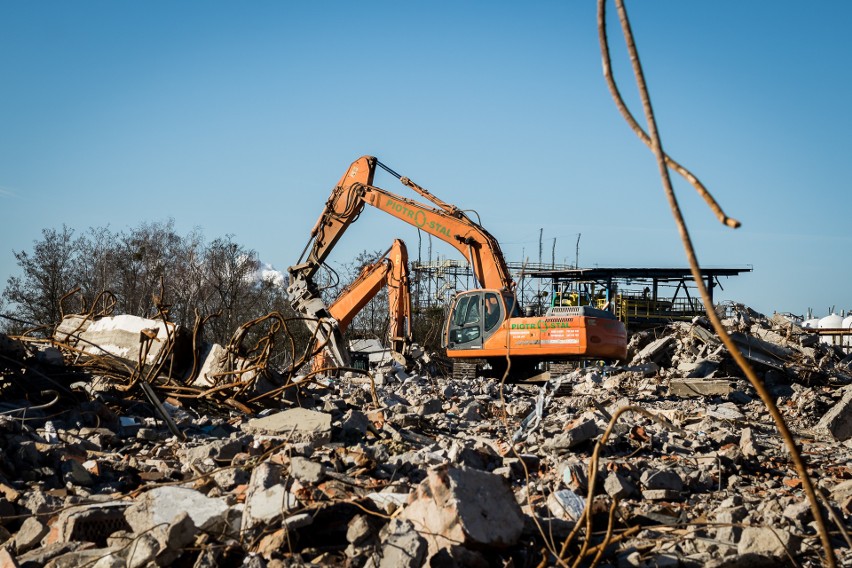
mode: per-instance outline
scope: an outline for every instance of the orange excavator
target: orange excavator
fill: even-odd
[[[340,334],[344,333],[354,318],[383,287],[387,287],[389,316],[388,345],[395,360],[403,365],[412,343],[410,334],[411,306],[407,248],[401,240],[397,239],[387,251],[375,262],[363,267],[358,277],[342,291],[338,297],[328,308],[328,313],[332,321],[330,325],[337,328]],[[313,371],[335,367],[348,366],[348,361],[341,358],[330,342],[314,359]]]
[[[297,312],[312,318],[312,328],[334,353],[346,356],[339,327],[335,325],[320,297],[312,278],[351,223],[356,220],[367,204],[451,244],[467,259],[481,288],[462,292],[455,297],[444,327],[443,342],[448,357],[455,359],[485,359],[497,375],[511,365],[513,379],[520,380],[536,373],[536,368],[541,362],[586,359],[623,360],[626,356],[626,329],[610,312],[585,306],[558,306],[539,316],[524,316],[515,293],[515,287],[497,240],[459,208],[444,202],[406,177],[401,176],[372,156],[363,156],[351,164],[332,191],[297,264],[289,268],[290,282],[288,289],[291,304]],[[425,204],[395,194],[372,184],[378,166],[432,204]]]

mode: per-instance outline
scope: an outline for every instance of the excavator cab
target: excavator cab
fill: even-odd
[[[519,313],[514,296],[494,290],[474,290],[458,294],[451,306],[445,338],[447,348],[460,350],[481,349],[484,341],[493,335],[500,327],[507,317],[517,317]]]

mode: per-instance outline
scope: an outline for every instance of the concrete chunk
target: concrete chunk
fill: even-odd
[[[119,358],[134,367],[138,364],[140,353],[147,351],[145,361],[147,365],[154,364],[169,345],[170,338],[173,342],[173,353],[176,358],[175,368],[182,368],[192,355],[186,350],[191,346],[187,331],[173,323],[124,314],[118,316],[101,318],[95,321],[84,320],[78,315],[67,315],[57,328],[55,335],[56,339],[76,346],[84,353],[95,356],[102,356],[107,353]]]
[[[668,489],[644,489],[641,493],[643,499],[650,501],[668,501],[680,499],[682,495],[681,492]]]
[[[226,365],[227,353],[224,347],[218,344],[212,344],[206,346],[200,357],[204,361],[192,385],[201,388],[209,388],[215,385],[219,379],[217,375],[226,371]]]
[[[852,438],[852,388],[846,386],[842,399],[833,406],[820,420],[814,429],[827,434],[837,441],[844,441]]]
[[[406,504],[409,495],[404,493],[395,493],[384,492],[380,493],[370,493],[365,497],[374,503],[378,508],[387,514],[392,514]]]
[[[721,420],[736,422],[741,422],[745,420],[745,416],[734,403],[725,403],[715,406],[709,406],[706,411],[707,416]]]
[[[269,435],[287,439],[292,443],[308,443],[315,447],[323,445],[331,441],[331,432],[332,418],[331,414],[313,411],[300,408],[295,408],[260,418],[252,419],[241,426],[243,431],[255,435]]]
[[[291,457],[290,468],[290,473],[294,478],[306,483],[318,483],[323,478],[323,466],[308,459],[297,456]]]
[[[366,515],[357,515],[347,524],[346,540],[351,544],[356,545],[360,545],[368,539],[373,533],[373,528]]]
[[[831,489],[831,497],[840,504],[852,498],[852,479],[840,483]]]
[[[684,398],[712,396],[722,396],[730,394],[734,389],[732,385],[733,379],[716,379],[694,378],[688,378],[686,379],[673,379],[669,386],[669,395]]]
[[[219,439],[197,446],[181,450],[180,452],[186,463],[191,463],[202,462],[208,458],[219,461],[225,461],[230,460],[243,449],[243,445],[242,441],[235,439]]]
[[[645,471],[642,475],[640,481],[643,487],[648,490],[668,490],[678,492],[683,491],[683,482],[680,476],[672,470],[664,469],[653,471]]]
[[[691,361],[686,361],[682,362],[677,365],[677,371],[687,378],[701,378],[708,377],[714,373],[720,367],[718,362],[702,359],[703,360]]]
[[[594,420],[584,420],[561,432],[545,443],[545,448],[556,450],[567,450],[584,442],[594,438],[598,435],[599,429]]]
[[[466,545],[504,547],[517,543],[524,526],[522,513],[506,480],[500,476],[476,470],[455,468],[443,465],[429,471],[427,478],[417,487],[411,502],[401,514],[401,518],[411,521],[415,527],[428,541],[430,553],[434,554],[437,550],[457,544]]]
[[[246,531],[264,523],[268,523],[282,518],[285,514],[298,506],[298,501],[286,488],[281,482],[281,466],[267,462],[263,462],[253,472],[249,487],[246,494],[245,505],[241,521],[241,530]]]
[[[365,564],[366,568],[416,568],[424,565],[427,553],[427,542],[415,529],[412,522],[394,518],[381,530],[380,535],[382,546],[378,555],[371,556]]]
[[[135,504],[128,509],[125,514],[126,521],[136,533],[147,531],[155,526],[163,524],[167,526],[183,513],[188,512],[195,526],[203,530],[213,530],[223,525],[226,511],[230,508],[223,500],[209,497],[195,490],[183,487],[173,487],[167,486],[155,488],[145,493],[136,500]]]
[[[160,546],[155,536],[149,533],[143,533],[132,542],[127,554],[127,568],[142,568],[148,566],[156,566],[155,560],[157,555],[160,550]]]
[[[744,457],[754,457],[758,455],[759,451],[758,447],[754,439],[754,431],[750,428],[744,428],[742,431],[739,446]]]
[[[584,497],[569,489],[565,489],[551,493],[548,497],[547,502],[547,506],[551,513],[554,517],[569,520],[578,520],[586,506],[586,501]]]
[[[15,545],[18,553],[23,553],[36,547],[40,544],[41,540],[48,532],[48,528],[40,521],[35,517],[27,517],[15,536]]]
[[[638,492],[635,486],[631,481],[615,472],[610,472],[606,478],[604,484],[604,489],[606,493],[612,497],[619,499],[624,499],[636,495]]]
[[[736,552],[741,556],[752,555],[767,556],[775,558],[786,558],[787,550],[795,556],[799,547],[799,539],[788,531],[779,528],[763,527],[744,527]]]

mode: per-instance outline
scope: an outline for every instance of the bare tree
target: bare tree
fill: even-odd
[[[92,307],[95,300],[101,292],[112,289],[115,276],[115,243],[117,236],[106,227],[101,228],[91,228],[78,241],[75,260],[76,274],[77,280],[76,285],[80,287],[80,301],[87,308]],[[80,308],[81,312],[83,308],[81,304]]]
[[[170,261],[168,265],[168,274],[164,280],[166,288],[166,295],[163,300],[171,306],[170,311],[173,321],[187,327],[192,325],[204,294],[205,256],[205,247],[203,236],[199,230],[195,230],[182,239],[175,242],[170,251]]]
[[[259,265],[256,253],[245,249],[233,241],[231,235],[214,240],[205,251],[205,292],[204,311],[208,314],[219,314],[211,323],[211,329],[216,340],[223,343],[227,341],[228,334],[245,321],[245,317],[256,312],[252,308],[257,301],[256,284],[256,275]]]
[[[174,220],[162,223],[144,223],[126,234],[122,234],[118,240],[115,258],[117,280],[114,285],[114,291],[119,301],[119,309],[123,312],[148,317],[156,315],[153,297],[161,295],[161,286],[170,274],[175,262],[175,250],[179,248],[181,238],[174,230]]]
[[[63,224],[62,230],[46,229],[42,230],[43,240],[34,242],[33,252],[19,251],[13,252],[17,263],[24,273],[21,277],[9,277],[3,296],[7,300],[17,305],[16,315],[20,319],[40,325],[56,324],[61,319],[59,300],[76,285],[75,260],[80,244],[73,239],[74,231]]]
[[[235,242],[232,236],[216,239],[208,245],[198,229],[183,237],[176,233],[173,219],[164,222],[144,223],[125,232],[116,233],[106,228],[91,228],[81,237],[74,239],[74,231],[66,227],[60,231],[44,229],[42,240],[34,242],[33,252],[14,252],[23,275],[11,278],[2,296],[15,319],[49,325],[57,323],[60,317],[59,299],[70,290],[79,286],[78,303],[65,302],[67,311],[92,308],[95,298],[104,291],[112,292],[116,298],[115,313],[151,317],[157,314],[157,304],[168,307],[168,319],[184,326],[191,327],[197,315],[209,319],[203,340],[226,344],[240,325],[272,312],[280,312],[286,317],[294,316],[286,297],[286,283],[279,277],[261,278],[259,259],[255,251],[249,250]],[[309,341],[301,324],[288,326],[301,349]],[[3,326],[12,333],[22,328],[11,323],[14,319],[4,319]]]

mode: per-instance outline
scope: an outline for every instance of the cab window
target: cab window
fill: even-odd
[[[518,317],[522,317],[522,311],[516,297],[510,294],[504,294],[503,297],[507,310],[512,318]]]
[[[476,296],[471,296],[468,304],[464,321],[462,325],[474,324],[478,323],[480,319],[479,298]]]
[[[501,321],[501,309],[498,295],[494,293],[485,293],[485,319],[484,323],[486,332],[490,331],[495,328],[497,324]]]
[[[465,317],[468,309],[468,305],[473,296],[462,296],[459,300],[454,311],[453,318],[453,326],[459,327],[465,324]]]

